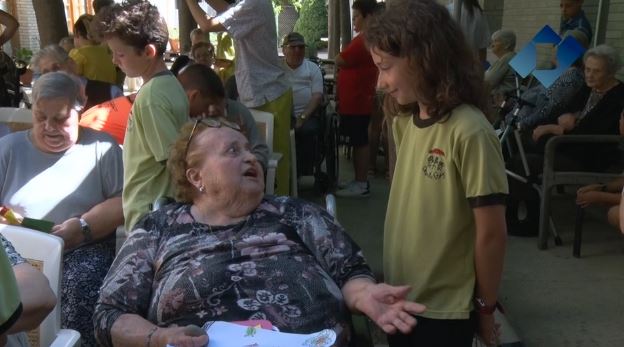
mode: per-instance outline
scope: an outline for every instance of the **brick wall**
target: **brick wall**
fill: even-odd
[[[621,58],[624,59],[624,0],[611,0],[608,8],[604,12],[609,14],[604,16],[604,22],[600,25],[605,26],[604,44],[605,43],[612,46],[618,50]],[[620,80],[624,81],[624,69],[621,69],[617,75]]]
[[[35,51],[39,50],[40,46],[39,36],[37,24],[35,15],[31,0],[17,0],[16,3],[17,17],[20,27],[18,31],[20,43],[20,46]]]

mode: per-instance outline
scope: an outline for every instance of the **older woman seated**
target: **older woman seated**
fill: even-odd
[[[578,92],[569,105],[565,113],[558,117],[557,124],[548,124],[539,126],[534,129],[532,135],[533,140],[541,147],[550,136],[566,134],[594,134],[615,135],[619,134],[619,122],[620,114],[624,106],[624,85],[615,76],[621,65],[620,58],[616,50],[608,45],[600,45],[587,51],[584,56],[585,86]],[[581,149],[579,146],[568,146],[569,155],[574,157],[574,162],[584,162],[587,169],[598,169],[606,163],[612,162],[615,158],[607,157],[614,152],[597,150],[597,147],[584,145]]]
[[[489,69],[485,72],[485,81],[489,87],[493,100],[497,101],[505,97],[505,95],[516,89],[515,72],[508,63],[515,57],[516,35],[512,30],[498,30],[491,35],[492,41],[490,47],[494,55],[499,59],[491,65]]]
[[[540,84],[529,89],[523,93],[521,97],[523,104],[517,114],[518,127],[524,132],[531,131],[536,127],[540,125],[556,122],[557,117],[563,113],[563,111],[572,101],[581,88],[585,85],[583,71],[583,60],[581,56],[576,61],[557,78],[554,83],[547,88]],[[589,45],[589,39],[586,34],[579,30],[570,30],[565,33],[566,37],[571,36],[586,50]],[[505,119],[512,121],[512,117],[516,115],[515,110],[511,110]],[[553,56],[554,64],[556,64],[556,52]]]
[[[387,332],[410,331],[416,322],[412,314],[424,311],[424,306],[404,300],[409,288],[376,284],[359,248],[329,214],[315,205],[294,198],[264,196],[264,179],[260,164],[251,152],[248,141],[235,125],[222,119],[207,118],[185,126],[173,148],[168,164],[177,190],[178,203],[168,205],[142,219],[122,247],[104,282],[94,319],[97,341],[104,346],[127,346],[134,345],[163,346],[167,343],[182,345],[205,345],[207,336],[194,336],[192,325],[200,326],[207,321],[269,320],[283,332],[308,333],[328,328],[333,329],[338,337],[336,346],[345,346],[349,340],[349,310],[364,312]]]
[[[52,233],[64,239],[65,249],[61,287],[61,326],[80,331],[83,346],[95,346],[92,325],[92,316],[101,283],[114,257],[115,245],[114,232],[117,226],[123,223],[121,196],[123,181],[121,149],[109,135],[78,126],[78,113],[84,102],[80,82],[73,77],[61,72],[53,72],[44,75],[38,80],[32,92],[33,104],[33,129],[10,134],[0,139],[0,202],[23,216],[55,222]]]

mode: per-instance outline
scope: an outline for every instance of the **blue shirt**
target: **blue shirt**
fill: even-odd
[[[578,30],[582,32],[587,35],[588,43],[592,41],[592,32],[591,25],[585,14],[583,10],[581,10],[578,15],[570,19],[566,20],[562,17],[561,19],[560,28],[559,34],[561,35],[565,34],[568,30]]]

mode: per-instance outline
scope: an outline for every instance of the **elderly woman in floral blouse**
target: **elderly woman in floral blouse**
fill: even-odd
[[[105,280],[94,318],[96,334],[100,344],[107,346],[164,346],[168,343],[179,346],[201,346],[207,344],[208,336],[197,335],[193,325],[201,325],[207,321],[269,320],[283,332],[310,333],[329,328],[337,333],[336,346],[345,346],[349,340],[350,311],[365,313],[388,333],[410,331],[416,323],[413,315],[425,310],[424,306],[405,300],[409,288],[376,284],[361,251],[331,216],[315,205],[288,197],[264,196],[264,179],[261,166],[250,150],[248,141],[235,125],[222,119],[204,119],[185,125],[173,149],[168,163],[177,191],[178,203],[168,205],[149,215],[139,222],[120,251]]]

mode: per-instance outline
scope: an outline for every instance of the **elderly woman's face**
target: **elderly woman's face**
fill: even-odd
[[[601,58],[594,56],[589,56],[585,61],[585,79],[587,86],[593,89],[601,90],[607,86],[613,76],[612,74],[608,73],[607,68],[607,64],[605,60]]]
[[[491,44],[490,47],[492,51],[493,54],[500,58],[500,57],[506,53],[507,53],[507,49],[504,46],[500,39],[493,39]]]
[[[34,103],[33,108],[33,122],[32,135],[35,146],[42,151],[50,153],[55,153],[64,151],[71,147],[77,142],[78,138],[79,120],[78,113],[66,98],[54,98],[52,99],[41,99]]]
[[[197,135],[197,139],[194,142],[194,151],[199,151],[203,157],[200,165],[197,169],[201,177],[201,181],[209,194],[226,198],[246,198],[252,195],[262,196],[264,189],[264,178],[261,165],[250,150],[250,146],[245,136],[238,131],[225,127],[218,128],[207,128]]]

